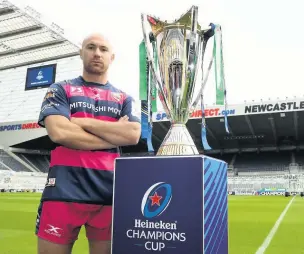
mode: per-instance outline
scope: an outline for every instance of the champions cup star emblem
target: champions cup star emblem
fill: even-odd
[[[160,201],[162,198],[162,196],[158,196],[156,191],[155,194],[153,196],[149,196],[149,197],[152,201],[151,207],[152,206],[156,205],[155,204],[159,206],[160,206]]]
[[[171,201],[172,197],[172,189],[171,185],[163,182],[158,182],[150,187],[145,193],[142,200],[141,209],[143,216],[147,218],[152,218],[161,215],[168,207]]]

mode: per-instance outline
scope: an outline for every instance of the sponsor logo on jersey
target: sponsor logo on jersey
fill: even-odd
[[[73,96],[84,96],[84,91],[82,87],[77,87],[77,86],[75,87],[71,87],[70,91],[70,95]]]

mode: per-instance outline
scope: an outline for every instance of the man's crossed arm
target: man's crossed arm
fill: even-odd
[[[86,131],[93,134],[114,145],[119,146],[136,145],[140,138],[141,131],[141,127],[139,123],[135,122],[128,122],[128,116],[123,116],[125,117],[120,118],[118,122],[111,122],[90,118],[71,118],[71,122],[76,124],[82,128]]]
[[[140,124],[138,123],[129,122],[127,117],[123,117],[117,122],[109,122],[88,118],[71,118],[71,122],[65,117],[58,115],[51,115],[45,118],[45,125],[49,136],[52,141],[72,149],[87,150],[97,150],[110,149],[119,146],[137,144],[140,137]]]
[[[89,133],[84,130],[79,126],[69,121],[66,117],[59,115],[51,115],[46,117],[44,121],[47,131],[48,135],[52,141],[56,143],[64,146],[68,148],[80,150],[98,150],[109,149],[117,147],[117,146],[110,143],[96,136]]]

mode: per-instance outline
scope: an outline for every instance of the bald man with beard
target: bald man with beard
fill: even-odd
[[[89,254],[110,254],[112,210],[114,160],[119,157],[119,146],[136,145],[141,135],[140,118],[134,112],[133,99],[125,93],[112,85],[108,79],[108,70],[114,59],[113,49],[108,39],[99,34],[92,34],[83,41],[80,56],[83,62],[83,72],[81,76],[52,84],[48,89],[42,103],[38,123],[41,127],[46,128],[49,138],[58,145],[51,153],[51,159],[47,181],[38,210],[36,226],[36,234],[38,238],[38,254],[70,254],[82,226],[85,226],[89,247]]]

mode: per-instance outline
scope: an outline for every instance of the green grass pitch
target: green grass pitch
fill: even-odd
[[[280,196],[229,196],[229,215],[229,254],[254,254],[262,244],[291,198],[287,198]],[[40,199],[40,194],[26,193],[0,193],[0,254],[32,254],[37,253],[36,249],[37,241],[34,233],[37,207]],[[266,254],[296,254],[304,253],[304,242],[303,238],[304,234],[304,198],[297,196],[290,207],[265,253]],[[84,231],[82,230],[76,243],[73,252],[75,254],[79,254],[88,253],[88,249]]]

